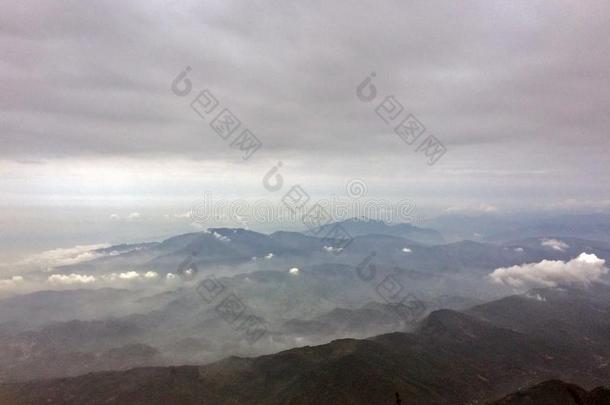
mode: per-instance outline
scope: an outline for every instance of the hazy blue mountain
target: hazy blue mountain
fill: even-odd
[[[382,221],[369,219],[352,218],[347,220],[325,225],[315,230],[315,235],[328,235],[334,227],[339,225],[349,234],[353,237],[371,234],[386,235],[399,237],[422,244],[440,244],[445,242],[442,235],[438,231],[431,229],[417,227],[413,225],[404,223],[400,224],[388,224]]]
[[[105,250],[114,254],[83,263],[57,268],[53,272],[104,275],[122,270],[154,271],[165,277],[166,273],[183,274],[187,268],[208,273],[213,267],[222,266],[236,273],[260,270],[280,270],[292,267],[310,266],[328,263],[339,263],[355,266],[374,251],[376,263],[422,273],[492,272],[496,268],[541,261],[545,259],[558,260],[567,260],[577,257],[581,252],[593,253],[602,258],[610,259],[610,242],[558,237],[516,239],[503,244],[496,244],[465,240],[452,243],[431,245],[402,236],[390,235],[397,229],[403,229],[400,225],[387,225],[379,221],[350,220],[343,223],[365,233],[355,232],[350,244],[338,252],[330,241],[294,232],[276,232],[270,235],[242,229],[219,228],[203,232],[180,235],[168,239],[160,243],[136,245],[115,249],[111,247]],[[545,242],[554,239],[566,248],[555,248]],[[389,231],[386,233],[366,233],[365,230],[376,231]]]
[[[24,328],[33,328],[50,322],[67,321],[74,319],[80,319],[84,320],[123,315],[152,308],[137,304],[137,299],[146,293],[125,289],[101,288],[99,289],[79,289],[56,291],[39,291],[27,294],[13,296],[0,300],[0,322],[12,322]]]
[[[438,230],[449,241],[457,241],[465,239],[498,243],[505,243],[511,241],[532,238],[569,237],[610,242],[610,215],[604,214],[588,214],[554,215],[538,212],[534,213],[510,214],[503,215],[492,213],[467,214],[459,213],[446,214],[426,221],[425,226]]]
[[[610,215],[604,214],[582,214],[580,215],[569,215],[555,216],[548,218],[539,218],[517,227],[513,229],[499,229],[494,232],[487,235],[486,237],[489,241],[498,242],[504,242],[517,239],[547,237],[567,237],[608,242],[610,242]]]

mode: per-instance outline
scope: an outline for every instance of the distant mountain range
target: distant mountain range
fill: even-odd
[[[497,268],[541,261],[545,259],[560,260],[569,260],[584,252],[595,254],[599,257],[610,261],[610,242],[580,239],[549,234],[544,237],[508,240],[504,243],[489,243],[467,240],[445,244],[440,233],[433,230],[415,227],[409,224],[388,225],[380,221],[352,219],[324,227],[341,226],[350,234],[351,242],[338,253],[323,237],[325,232],[320,232],[317,237],[296,232],[279,231],[269,235],[243,229],[215,228],[202,232],[179,235],[157,243],[126,245],[101,249],[95,252],[105,256],[93,260],[55,268],[54,273],[69,274],[74,273],[96,275],[111,274],[119,269],[156,272],[163,276],[169,273],[182,274],[188,269],[205,272],[220,266],[236,273],[273,268],[277,265],[296,267],[319,265],[329,263],[340,263],[354,266],[370,253],[375,251],[377,263],[419,272],[437,273],[442,272],[490,272]],[[555,248],[545,245],[545,241],[556,239],[564,248]]]
[[[425,226],[437,230],[442,233],[445,239],[450,242],[467,239],[497,243],[505,243],[510,241],[531,238],[540,238],[553,236],[560,237],[569,237],[590,240],[596,240],[610,242],[610,215],[601,213],[585,214],[551,215],[539,212],[529,214],[501,215],[497,213],[487,213],[475,215],[470,215],[455,213],[443,215],[424,222]]]
[[[520,223],[487,229],[492,233],[448,243],[440,232],[407,224],[393,225],[371,220],[351,219],[309,233],[278,231],[269,235],[245,229],[217,228],[172,237],[160,242],[117,245],[94,251],[95,259],[25,275],[27,279],[38,277],[44,283],[50,275],[95,277],[95,283],[60,285],[60,291],[41,291],[0,299],[0,383],[0,404],[76,403],[81,404],[123,403],[304,404],[338,403],[361,404],[394,403],[397,392],[405,403],[432,404],[513,401],[550,392],[575,394],[585,402],[599,397],[610,376],[610,286],[600,283],[542,288],[515,295],[511,287],[492,283],[489,275],[498,268],[545,262],[545,266],[561,266],[578,256],[583,252],[610,261],[610,242],[567,235],[575,227],[554,228],[559,233],[542,233],[538,236],[505,233],[528,224]],[[238,329],[219,313],[217,304],[204,301],[198,287],[213,278],[267,326],[265,335],[254,343],[246,341]],[[351,236],[351,244],[337,250],[323,237],[330,227],[341,226]],[[489,242],[494,232],[517,237]],[[558,379],[579,385],[582,390],[556,382],[537,384]]]
[[[363,218],[353,218],[347,220],[325,225],[315,230],[313,234],[320,235],[327,235],[335,226],[340,225],[350,236],[377,235],[386,235],[400,237],[416,243],[430,245],[446,243],[440,232],[432,229],[420,228],[410,224],[405,223],[397,224],[388,224],[382,221]]]

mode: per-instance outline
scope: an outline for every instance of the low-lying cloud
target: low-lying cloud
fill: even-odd
[[[553,287],[578,284],[581,285],[587,285],[594,281],[598,281],[603,275],[608,273],[608,269],[605,266],[605,260],[599,258],[594,254],[588,254],[583,252],[578,257],[566,262],[558,260],[544,260],[538,263],[532,263],[497,269],[489,275],[493,283],[502,284],[518,289],[526,289],[540,287]]]
[[[110,245],[106,243],[105,244],[85,245],[79,245],[69,248],[61,248],[45,251],[27,258],[19,263],[21,265],[32,265],[43,269],[50,270],[56,267],[71,265],[95,259],[103,256],[106,254],[97,250],[109,247]]]
[[[48,277],[47,281],[52,284],[59,285],[73,285],[82,284],[80,285],[92,284],[102,282],[120,282],[143,281],[152,281],[158,279],[159,275],[157,272],[149,271],[142,273],[134,271],[126,271],[128,272],[106,274],[100,277],[96,277],[92,275],[75,273],[67,274],[53,274]]]
[[[566,250],[569,246],[568,244],[562,241],[555,239],[546,239],[541,242],[541,246],[550,248],[557,251],[561,251],[562,252]]]
[[[144,280],[150,280],[158,278],[158,273],[153,271],[148,271],[144,273],[140,273],[135,271],[128,271],[121,273],[113,273],[102,276],[103,280],[108,281],[115,281],[119,280],[123,281]]]
[[[74,273],[68,275],[58,274],[54,274],[49,276],[48,280],[50,283],[57,284],[71,285],[74,284],[90,284],[96,282],[96,277],[89,275],[85,275]]]

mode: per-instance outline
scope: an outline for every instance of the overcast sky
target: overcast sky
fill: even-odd
[[[0,143],[0,197],[7,208],[1,218],[5,226],[19,207],[95,206],[110,213],[118,206],[127,211],[146,205],[178,214],[205,191],[228,197],[280,199],[281,193],[271,194],[261,186],[261,177],[280,160],[287,186],[298,183],[317,197],[345,194],[345,183],[355,178],[366,181],[369,197],[413,198],[422,209],[448,210],[583,209],[598,210],[610,207],[608,143],[610,100],[608,89],[609,70],[610,4],[606,1],[402,1],[352,2],[340,1],[276,2],[159,0],[125,1],[19,1],[2,4],[0,15]],[[264,144],[248,161],[191,109],[192,98],[206,88],[220,101],[219,109],[228,107],[242,123],[236,134],[248,127]],[[423,138],[432,133],[448,150],[435,165],[428,165],[425,155],[401,140],[375,112],[376,105],[391,94],[427,128]],[[186,66],[190,66],[191,94],[181,98],[171,91],[171,82]],[[377,98],[368,104],[356,97],[356,87],[373,71]]]

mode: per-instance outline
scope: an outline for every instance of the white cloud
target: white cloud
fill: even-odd
[[[226,242],[230,242],[231,240],[231,239],[220,234],[214,231],[213,233],[212,231],[213,236],[221,241]]]
[[[24,282],[24,278],[21,276],[12,276],[11,278],[7,279],[0,279],[0,289],[4,288],[8,288],[15,287],[15,286]]]
[[[339,252],[343,250],[343,248],[336,248],[333,246],[324,246],[323,249],[327,252]]]
[[[119,274],[119,278],[123,280],[131,280],[140,278],[140,274],[134,271],[130,271],[128,272]]]
[[[531,294],[527,293],[529,294],[524,294],[525,297],[528,298],[539,301],[544,302],[546,301],[546,298],[538,293],[534,295],[535,294]]]
[[[173,217],[177,219],[190,219],[192,215],[190,211],[189,211],[182,213],[174,214]],[[166,215],[166,217],[169,217],[169,215]]]
[[[130,213],[127,218],[129,219],[127,220],[139,220],[141,218],[141,214],[137,212],[132,212],[134,213]]]
[[[506,268],[499,268],[489,275],[494,283],[507,285],[517,289],[526,289],[538,287],[554,287],[562,285],[571,285],[575,284],[586,285],[592,282],[599,280],[602,275],[607,274],[608,270],[605,266],[605,260],[599,258],[594,254],[581,253],[578,257],[567,262],[559,261],[544,260],[538,263],[532,263],[514,266]]]
[[[568,247],[569,249],[569,245],[559,240],[553,239],[546,239],[541,242],[541,246],[550,248],[557,251],[565,251]]]
[[[496,212],[499,210],[496,206],[483,202],[478,205],[466,205],[454,206],[450,207],[445,210],[447,212],[451,212],[460,213],[465,212],[465,213],[469,212],[488,213]]]
[[[294,267],[289,269],[289,273],[292,275],[298,275],[300,271],[297,267]]]
[[[29,257],[17,263],[23,265],[34,265],[44,269],[50,270],[55,267],[75,264],[95,259],[104,256],[104,253],[96,252],[95,250],[109,247],[109,244],[97,244],[93,245],[78,245],[71,248],[61,248],[49,250]]]
[[[269,253],[265,256],[263,257],[268,260],[273,258],[274,256],[274,254],[273,253]]]
[[[402,249],[402,252],[406,253],[410,253],[413,251],[409,248],[406,247]]]
[[[496,206],[489,204],[485,203],[481,203],[478,208],[479,211],[484,212],[494,212],[498,211],[498,208]]]
[[[88,275],[84,275],[73,273],[68,275],[58,274],[54,274],[48,277],[48,281],[55,284],[64,284],[68,285],[75,284],[88,284],[93,283],[97,280],[94,276]]]
[[[154,279],[158,277],[158,273],[151,271],[144,273],[139,273],[135,271],[126,271],[128,272],[116,273],[112,273],[102,276],[103,279],[107,281],[118,281],[116,280],[124,281],[145,280],[143,279],[149,280]]]
[[[522,252],[525,250],[521,247],[518,247],[513,249],[515,250],[513,251],[518,252]]]
[[[115,221],[120,220],[120,216],[118,214],[114,213],[109,215],[109,219]]]
[[[172,273],[168,273],[166,276],[166,279],[169,280],[173,280],[177,278],[177,276],[176,275]]]

